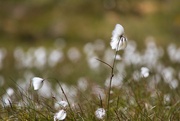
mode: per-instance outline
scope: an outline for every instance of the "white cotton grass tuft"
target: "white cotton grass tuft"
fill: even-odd
[[[66,111],[62,109],[63,110],[59,110],[59,112],[57,112],[54,116],[54,121],[60,120],[64,120],[65,119],[67,115]]]
[[[170,94],[166,94],[165,93],[164,98],[163,100],[164,104],[170,103],[171,99],[171,95]]]
[[[44,79],[43,79],[39,77],[33,77],[32,79],[32,83],[34,90],[39,90],[43,85]]]
[[[106,113],[104,108],[98,108],[95,112],[95,116],[99,119],[103,119],[105,117]]]
[[[176,89],[177,88],[179,84],[177,79],[174,79],[170,81],[169,84],[170,88],[172,89]]]
[[[7,107],[11,105],[12,103],[12,101],[9,95],[6,94],[2,96],[2,105],[3,107]]]
[[[8,88],[6,91],[9,96],[12,96],[14,94],[14,90],[12,88]]]
[[[88,82],[86,78],[84,77],[80,77],[77,82],[78,84],[77,85],[79,90],[84,91],[88,88]]]
[[[62,100],[63,101],[60,101],[56,102],[54,106],[56,109],[60,107],[62,108],[66,108],[68,105],[68,103],[67,102]]]
[[[116,49],[116,51],[122,50],[126,48],[127,44],[127,38],[123,36],[124,32],[124,29],[122,25],[118,24],[117,23],[114,30],[113,30],[110,44],[112,48],[112,49]]]
[[[146,78],[147,77],[149,76],[149,69],[146,67],[141,67],[141,76]]]
[[[122,25],[118,24],[116,24],[115,28],[112,33],[113,37],[117,37],[116,36],[118,37],[123,35],[124,33],[124,29]]]

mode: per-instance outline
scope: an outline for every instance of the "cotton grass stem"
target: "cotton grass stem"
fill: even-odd
[[[119,39],[115,53],[115,54],[112,66],[110,66],[111,68],[111,75],[109,83],[110,81],[109,86],[109,88],[107,96],[108,96],[107,99],[107,119],[109,119],[109,110],[110,98],[110,94],[112,87],[112,80],[114,76],[114,69],[116,62],[116,58],[118,51],[119,45],[121,37],[120,38],[120,39]],[[108,63],[108,65],[109,65],[109,64]]]
[[[65,94],[64,90],[58,80],[57,81],[60,87],[63,94],[64,95],[70,109],[73,115],[74,120],[76,121],[74,114],[74,113],[71,106],[66,94]]]

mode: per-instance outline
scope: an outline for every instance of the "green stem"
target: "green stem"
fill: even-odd
[[[112,80],[114,76],[114,69],[116,61],[116,57],[118,52],[119,43],[121,39],[121,36],[120,39],[119,39],[115,53],[115,55],[112,66],[110,66],[111,68],[111,74],[109,86],[108,94],[106,95],[108,95],[107,104],[107,120],[109,117],[109,108],[110,98],[110,94],[112,86]]]
[[[64,90],[58,80],[58,83],[60,87],[63,94],[64,95],[70,109],[73,115],[74,120],[76,121],[76,119],[74,115],[74,113],[72,109],[69,101],[64,91]]]

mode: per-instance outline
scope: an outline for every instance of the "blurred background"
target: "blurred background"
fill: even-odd
[[[100,0],[94,0],[96,1],[88,0],[1,0],[0,3],[0,85],[5,88],[12,84],[12,82],[19,82],[19,84],[24,81],[29,81],[34,76],[39,76],[45,78],[49,78],[53,81],[53,77],[63,82],[71,84],[75,84],[79,78],[84,77],[88,80],[98,83],[102,83],[109,74],[108,68],[105,67],[97,62],[94,58],[104,59],[104,52],[109,46],[112,31],[117,23],[123,25],[125,29],[125,34],[129,40],[134,40],[137,44],[137,49],[141,50],[145,48],[145,44],[148,40],[147,37],[153,37],[156,44],[161,47],[166,48],[170,43],[174,43],[178,47],[180,44],[180,4],[179,0]],[[96,53],[92,59],[90,54],[86,54],[96,49]],[[96,68],[101,65],[101,68]]]

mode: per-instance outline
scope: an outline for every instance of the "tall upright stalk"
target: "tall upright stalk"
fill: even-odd
[[[110,81],[109,86],[109,88],[107,96],[108,96],[107,99],[107,120],[109,117],[109,110],[110,98],[110,94],[112,87],[112,80],[114,76],[114,69],[116,62],[116,58],[119,46],[119,44],[121,37],[118,42],[117,47],[116,49],[114,58],[112,66],[110,66],[111,68],[111,75],[109,83]],[[109,65],[109,64],[108,63],[108,65]]]

